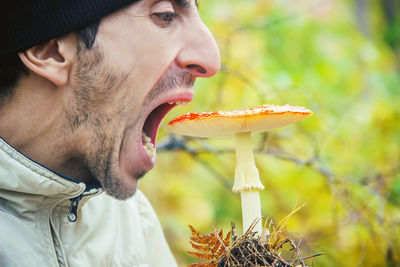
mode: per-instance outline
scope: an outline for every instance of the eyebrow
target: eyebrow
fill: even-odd
[[[180,8],[185,9],[189,8],[190,4],[190,1],[188,0],[173,0]],[[198,1],[199,0],[195,0],[195,4],[197,8],[199,6]]]

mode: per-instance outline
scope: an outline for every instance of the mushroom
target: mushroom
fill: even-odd
[[[235,171],[235,178],[232,192],[241,194],[243,229],[243,233],[251,226],[253,222],[256,222],[254,229],[258,234],[262,234],[261,213],[261,208],[259,192],[265,188],[259,178],[259,173],[254,161],[251,139],[251,134],[254,133],[268,131],[272,129],[285,126],[304,119],[312,115],[312,111],[306,108],[298,106],[282,105],[262,105],[264,106],[240,110],[212,112],[191,113],[180,116],[169,122],[167,129],[176,134],[199,137],[233,137],[235,142],[236,159],[237,163]]]

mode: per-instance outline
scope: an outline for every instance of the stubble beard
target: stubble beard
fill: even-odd
[[[126,75],[118,75],[110,66],[106,66],[103,60],[104,56],[102,50],[98,45],[94,45],[91,50],[82,51],[78,53],[78,64],[76,74],[74,78],[75,88],[74,93],[75,105],[65,107],[66,130],[70,135],[82,126],[91,131],[90,141],[85,146],[82,153],[71,157],[68,162],[73,164],[67,164],[70,171],[81,181],[88,183],[100,183],[106,193],[115,198],[122,200],[127,199],[134,195],[137,185],[132,179],[123,175],[119,167],[119,154],[124,134],[138,124],[138,118],[134,119],[130,125],[119,133],[115,131],[112,122],[115,122],[117,117],[125,118],[130,111],[121,105],[120,109],[111,114],[101,112],[101,104],[106,103],[110,94],[126,86]],[[194,78],[190,73],[179,71],[167,71],[150,91],[145,102],[145,106],[166,90],[179,86],[189,88],[193,88]],[[134,178],[141,179],[147,172],[139,172],[134,174]]]
[[[73,178],[88,184],[101,186],[107,194],[117,199],[124,200],[134,195],[136,188],[136,183],[126,182],[118,166],[119,158],[119,151],[123,133],[116,132],[116,119],[124,117],[125,110],[122,106],[111,114],[104,110],[102,105],[106,103],[110,95],[121,87],[126,86],[126,75],[117,75],[111,67],[105,65],[104,60],[104,55],[102,49],[96,44],[89,50],[80,47],[78,54],[78,60],[77,69],[73,78],[73,93],[74,101],[64,108],[65,119],[66,123],[64,128],[66,134],[72,134],[83,128],[89,133],[88,141],[83,146],[80,152],[69,156],[66,160],[66,165]]]

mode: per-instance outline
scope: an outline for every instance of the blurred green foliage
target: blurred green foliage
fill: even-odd
[[[266,188],[261,194],[263,216],[271,218],[277,222],[286,216],[298,201],[307,205],[290,219],[289,226],[297,239],[302,241],[303,255],[323,252],[327,253],[312,260],[315,266],[400,266],[400,36],[399,1],[290,0],[200,0],[200,14],[217,40],[221,52],[222,68],[219,74],[210,79],[198,79],[195,100],[187,106],[174,109],[163,123],[185,112],[240,109],[265,104],[287,104],[304,106],[314,110],[314,116],[300,123],[265,134],[254,135],[255,157],[262,181]],[[212,226],[229,230],[231,220],[241,229],[241,214],[240,197],[230,192],[234,177],[235,157],[233,151],[233,141],[228,139],[202,140],[179,137],[175,140],[161,127],[158,139],[159,149],[156,168],[141,182],[140,187],[152,202],[159,216],[167,238],[180,266],[195,262],[185,251],[190,249],[188,223],[204,233],[212,231]]]

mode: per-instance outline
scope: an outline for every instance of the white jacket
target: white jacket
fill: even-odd
[[[100,189],[93,189],[85,192],[85,183],[76,183],[61,177],[24,156],[0,139],[0,266],[38,266],[42,267],[51,266],[87,267],[116,266],[177,266],[164,237],[159,222],[149,202],[141,192],[137,191],[134,197],[126,201],[118,201],[107,195]],[[70,219],[77,221],[71,222],[67,217],[70,211]],[[78,208],[74,206],[80,198]]]

